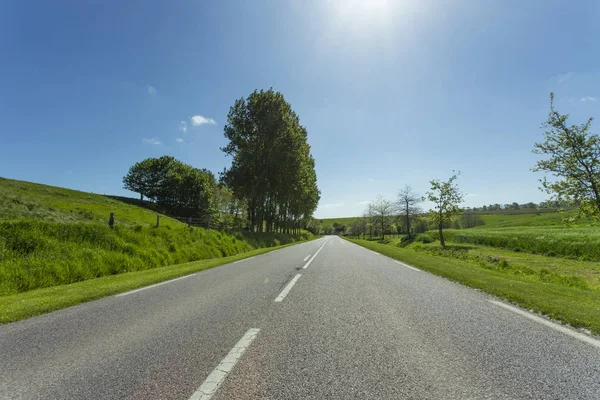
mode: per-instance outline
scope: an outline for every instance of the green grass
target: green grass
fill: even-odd
[[[382,244],[371,241],[348,239],[353,242],[392,258],[400,260],[419,268],[500,297],[519,305],[572,325],[589,329],[596,334],[600,333],[600,265],[590,262],[562,260],[557,258],[538,256],[479,246],[450,246],[450,249],[442,250],[438,244],[414,244],[406,248],[401,248],[391,244]]]
[[[573,258],[584,260],[600,261],[600,228],[591,226],[582,227],[548,226],[543,227],[531,226],[519,226],[502,228],[483,227],[461,230],[444,230],[445,239],[457,243],[466,243],[484,245],[530,253]],[[438,238],[437,232],[431,231],[431,235]]]
[[[309,239],[312,235],[305,233],[298,235],[288,235],[268,233],[236,233],[228,234],[212,230],[207,232],[204,228],[170,227],[152,228],[139,225],[134,227],[118,226],[112,229],[102,224],[78,223],[62,223],[31,220],[0,222],[0,295],[14,294],[40,288],[67,284],[105,276],[160,267],[198,260],[225,257],[257,249]]]
[[[505,227],[518,227],[525,226],[532,227],[565,226],[563,220],[574,217],[577,211],[566,211],[562,212],[549,210],[540,210],[541,212],[534,210],[521,210],[521,212],[516,212],[510,213],[506,212],[482,213],[477,213],[483,220],[486,224],[472,229],[481,229]],[[587,223],[592,221],[586,220],[580,222]]]
[[[103,297],[175,278],[249,257],[261,254],[291,245],[287,244],[273,247],[257,249],[250,252],[233,256],[204,260],[141,271],[108,276],[76,283],[34,290],[22,293],[5,296],[0,296],[0,323],[7,323],[27,318]]]
[[[38,184],[0,178],[0,297],[38,289],[74,283],[106,276],[150,269],[199,260],[225,257],[258,249],[309,239],[311,234],[289,235],[266,233],[226,233],[200,228],[191,228],[173,219],[162,215],[160,227],[156,229],[156,213],[140,206],[140,202],[132,199],[121,199]],[[110,211],[116,214],[116,226],[112,229],[108,227],[107,222]]]
[[[316,223],[317,221],[321,227],[326,226],[333,226],[334,222],[335,223],[348,226],[356,219],[361,217],[343,217],[341,218],[336,218],[320,219],[316,219]]]
[[[115,220],[117,225],[137,225],[154,226],[156,222],[156,213],[150,210],[123,202],[106,196],[40,184],[2,178],[0,176],[0,219],[5,221],[28,220],[32,219],[56,222],[87,222],[107,224],[111,212],[115,212]],[[174,219],[161,215],[160,226],[167,226],[176,227],[185,225]]]

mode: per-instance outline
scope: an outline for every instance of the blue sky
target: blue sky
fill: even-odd
[[[101,193],[135,196],[123,190],[121,180],[130,165],[144,158],[169,154],[192,165],[218,172],[231,163],[218,148],[224,145],[223,126],[231,104],[256,89],[273,87],[283,93],[308,129],[322,195],[317,218],[358,215],[378,194],[392,199],[405,183],[424,194],[431,178],[447,178],[453,170],[461,170],[460,185],[467,196],[466,206],[499,203],[541,201],[547,197],[536,188],[539,176],[530,171],[536,160],[530,149],[542,136],[540,125],[547,117],[549,91],[556,91],[558,111],[571,113],[573,123],[598,114],[600,103],[600,57],[597,22],[600,18],[600,1],[507,0],[503,1],[358,0],[336,1],[70,1],[0,1],[0,176]]]

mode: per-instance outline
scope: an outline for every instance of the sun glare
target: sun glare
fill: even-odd
[[[350,30],[359,33],[365,33],[376,28],[387,25],[391,20],[393,14],[399,2],[391,0],[335,0],[331,2],[332,14],[336,20]]]

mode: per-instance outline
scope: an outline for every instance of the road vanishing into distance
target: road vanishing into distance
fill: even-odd
[[[600,341],[526,312],[482,293],[400,263],[336,237],[325,237],[198,273],[183,278],[110,297],[0,327],[0,399],[440,399],[600,399]]]

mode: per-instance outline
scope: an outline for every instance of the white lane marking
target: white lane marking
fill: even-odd
[[[192,395],[188,400],[209,400],[216,392],[226,377],[231,371],[239,359],[248,347],[257,336],[260,330],[261,329],[253,328],[248,330],[227,355],[205,380],[199,388]]]
[[[119,297],[124,296],[138,292],[144,290],[152,288],[169,283],[183,279],[188,278],[194,275],[196,273],[177,278],[166,281],[151,285],[147,286],[141,288],[126,292],[117,294],[114,296]]]
[[[420,272],[421,270],[411,266],[403,263],[399,261],[395,260],[392,260],[398,264],[410,269],[415,270],[413,271],[418,271]]]
[[[325,242],[310,259],[302,268],[305,269],[309,268],[308,267],[312,262],[318,254],[322,249],[328,242]]]
[[[310,254],[304,258],[303,261],[304,262],[305,262],[309,259],[311,255]]]
[[[245,261],[255,258],[257,256],[254,256],[250,257],[236,261],[233,263],[235,264]]]
[[[377,255],[381,255],[381,254],[374,251],[370,250],[373,254]]]
[[[301,274],[297,274],[288,284],[277,297],[274,302],[281,302],[287,295],[298,280],[301,276]]]
[[[600,348],[600,341],[599,341],[584,334],[573,330],[556,323],[547,320],[543,318],[530,313],[513,306],[498,301],[492,300],[487,300],[491,303],[504,308],[510,311],[530,319],[544,325],[548,327],[564,334],[575,338],[598,348]]]

